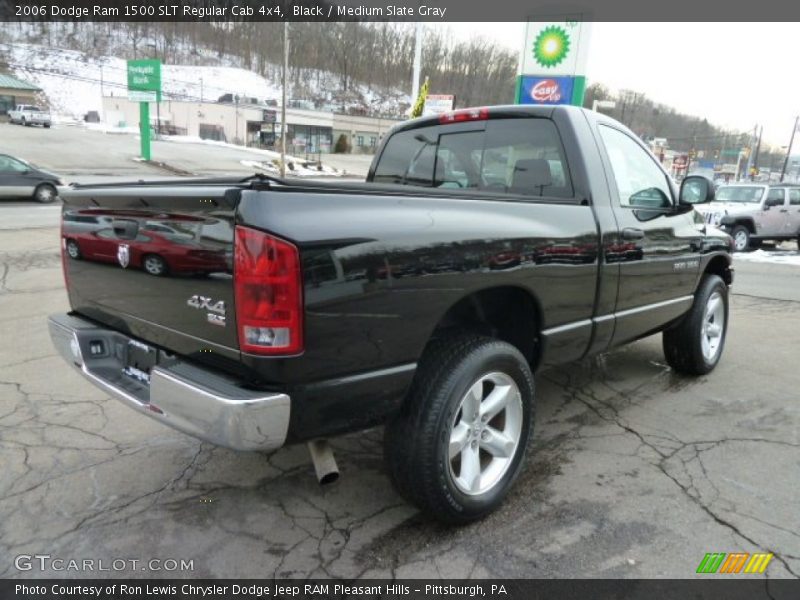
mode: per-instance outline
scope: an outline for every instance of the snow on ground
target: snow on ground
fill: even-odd
[[[733,256],[735,261],[744,261],[749,262],[779,264],[800,266],[800,251],[792,247],[792,244],[783,244],[774,249],[761,249],[751,252],[741,253],[737,253]]]
[[[264,149],[239,146],[221,141],[207,140],[193,136],[170,136],[162,135],[159,139],[166,142],[200,144],[228,148],[263,156],[263,160],[240,160],[242,165],[275,173],[279,172],[280,153]],[[335,168],[323,165],[319,167],[317,162],[290,155],[286,155],[287,166],[292,175],[309,176],[343,176],[345,172]]]

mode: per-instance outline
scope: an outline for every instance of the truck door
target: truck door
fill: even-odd
[[[788,223],[788,235],[794,235],[800,237],[800,188],[789,188],[789,199],[788,214],[789,218]]]
[[[605,151],[604,161],[608,175],[612,205],[619,227],[617,239],[606,243],[604,249],[605,262],[619,262],[620,269],[613,344],[624,343],[653,331],[684,313],[692,305],[694,288],[699,274],[703,224],[695,220],[693,211],[678,213],[675,208],[677,202],[676,193],[665,172],[646,148],[628,132],[608,124],[599,124],[598,128]]]
[[[783,188],[771,188],[768,193],[764,201],[762,211],[757,218],[757,236],[768,238],[771,236],[777,236],[784,235],[787,228],[788,214],[788,208],[786,205],[786,190]]]

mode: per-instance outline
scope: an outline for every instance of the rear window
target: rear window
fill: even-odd
[[[399,132],[389,139],[378,162],[373,178],[375,183],[389,183],[459,190],[476,190],[527,196],[568,198],[574,195],[562,144],[554,124],[548,119],[525,118],[521,119],[497,119],[480,122],[481,130],[467,131],[446,126],[435,126]]]

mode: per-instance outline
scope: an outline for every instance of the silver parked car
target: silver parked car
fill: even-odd
[[[787,184],[743,183],[719,186],[713,202],[696,207],[703,216],[705,222],[726,231],[733,237],[735,251],[739,252],[757,248],[764,240],[779,241],[800,239],[800,185]]]

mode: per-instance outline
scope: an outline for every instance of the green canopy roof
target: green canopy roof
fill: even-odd
[[[0,88],[34,91],[42,91],[39,87],[11,76],[11,75],[0,73]]]

